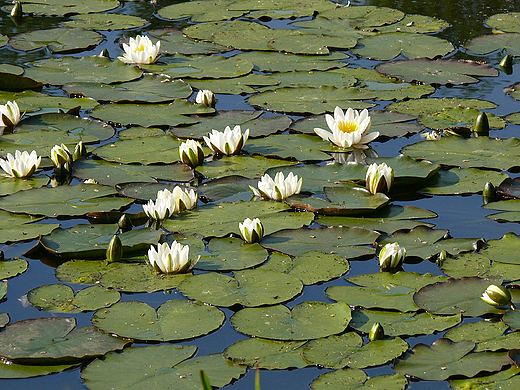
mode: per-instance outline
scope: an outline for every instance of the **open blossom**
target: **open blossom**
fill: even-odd
[[[168,198],[158,198],[154,201],[150,199],[148,203],[143,205],[143,209],[145,213],[149,218],[154,220],[161,221],[165,219],[178,212],[177,203],[173,202]]]
[[[371,119],[366,108],[360,112],[349,107],[344,114],[341,108],[336,106],[333,117],[327,113],[325,117],[328,126],[331,131],[324,130],[320,128],[314,128],[315,133],[320,136],[323,140],[329,141],[342,148],[367,148],[366,144],[374,140],[379,136],[379,132],[369,132],[371,125]]]
[[[366,175],[366,188],[373,194],[380,192],[384,193],[388,193],[393,183],[394,177],[394,170],[385,163],[380,164],[374,163],[369,166]]]
[[[182,273],[190,271],[201,257],[199,256],[194,260],[189,260],[189,246],[180,244],[175,240],[170,247],[167,243],[158,244],[157,249],[152,245],[148,251],[148,258],[150,265],[159,272],[166,273]]]
[[[122,56],[118,57],[118,59],[125,63],[134,64],[153,64],[158,58],[160,47],[160,41],[157,41],[155,45],[147,36],[138,35],[134,38],[129,38],[129,44],[124,43],[123,48],[125,52]]]
[[[5,172],[7,177],[20,178],[30,177],[39,166],[41,161],[41,157],[38,157],[36,151],[33,150],[30,154],[26,151],[22,152],[16,149],[14,158],[11,153],[7,153],[7,160],[0,159],[0,166]]]
[[[208,137],[204,136],[204,140],[208,146],[214,151],[212,152],[228,155],[233,155],[239,153],[242,148],[245,144],[249,135],[249,128],[242,134],[240,126],[236,125],[232,131],[228,125],[222,133],[216,130],[212,130]]]
[[[280,201],[292,195],[300,193],[302,185],[302,179],[290,172],[285,179],[283,172],[278,172],[276,175],[274,180],[267,174],[264,175],[258,183],[258,189],[254,188],[250,186],[251,191],[257,196],[261,196],[270,199]]]
[[[15,100],[9,101],[4,105],[0,105],[0,126],[7,127],[12,127],[16,126],[19,122],[21,118],[20,110]]]
[[[264,229],[260,219],[256,218],[252,220],[250,218],[246,218],[242,223],[239,223],[239,228],[241,236],[247,243],[253,243],[260,242],[263,237],[264,233]]]
[[[401,266],[406,256],[407,251],[397,243],[389,243],[384,246],[381,250],[379,254],[379,259],[381,269],[393,269],[397,268]]]
[[[214,94],[211,90],[199,90],[197,94],[195,99],[196,103],[203,104],[209,107],[214,107],[216,103],[216,100]]]

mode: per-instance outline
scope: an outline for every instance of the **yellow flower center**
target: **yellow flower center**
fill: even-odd
[[[359,126],[357,122],[353,121],[344,121],[338,123],[339,130],[343,131],[341,132],[351,133],[355,132],[359,130]]]
[[[145,51],[145,47],[144,45],[141,45],[137,46],[135,50],[141,52],[141,51]]]

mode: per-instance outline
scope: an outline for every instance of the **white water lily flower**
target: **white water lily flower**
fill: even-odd
[[[366,108],[360,112],[349,107],[344,114],[341,108],[336,106],[333,117],[327,113],[325,117],[329,128],[331,132],[318,128],[314,128],[315,133],[320,136],[323,140],[329,141],[342,148],[367,148],[366,144],[374,140],[379,136],[378,132],[368,133],[371,126],[371,119]]]
[[[250,218],[246,218],[243,223],[239,223],[239,228],[241,236],[247,243],[253,243],[260,242],[263,237],[264,233],[264,229],[261,222],[257,217],[252,220]]]
[[[441,137],[442,137],[440,133],[436,131],[432,131],[430,132],[422,133],[420,136],[430,141],[437,141],[441,139]]]
[[[164,273],[184,273],[190,271],[201,257],[199,256],[194,260],[189,260],[189,246],[180,244],[175,240],[170,247],[167,243],[158,244],[157,249],[152,245],[148,251],[148,259],[150,264],[158,271]]]
[[[302,185],[302,179],[290,172],[285,179],[283,172],[278,172],[276,175],[274,180],[267,174],[263,175],[258,183],[258,189],[251,187],[249,187],[255,195],[274,200],[280,201],[292,195],[300,193]]]
[[[242,134],[240,126],[236,125],[232,131],[228,125],[222,133],[216,130],[212,130],[208,137],[204,136],[204,140],[208,146],[211,148],[213,152],[228,155],[233,155],[239,153],[247,141],[249,134],[249,128]]]
[[[373,194],[380,192],[384,193],[388,193],[393,183],[394,177],[394,170],[385,163],[380,164],[374,163],[369,166],[366,175],[366,188]]]
[[[145,213],[149,218],[154,220],[161,221],[169,217],[175,213],[179,212],[177,205],[173,197],[166,197],[160,198],[159,195],[155,202],[151,200],[146,204],[143,205],[143,209]]]
[[[181,211],[186,209],[187,210],[193,209],[197,205],[198,197],[198,193],[193,189],[184,188],[180,186],[176,186],[171,193],[171,195],[174,199],[177,205],[178,210]]]
[[[72,155],[66,145],[62,144],[60,145],[56,145],[51,149],[50,158],[53,163],[56,167],[64,166],[67,164],[69,168],[72,167]]]
[[[179,147],[179,152],[181,161],[185,164],[190,166],[194,168],[202,164],[204,159],[204,153],[201,144],[195,140],[189,139],[182,143]]]
[[[401,266],[406,256],[406,248],[402,247],[397,243],[389,243],[384,246],[381,250],[379,254],[379,261],[381,269],[393,269],[397,268]]]
[[[486,290],[480,298],[490,305],[497,306],[503,306],[511,304],[511,295],[509,291],[505,287],[497,285],[493,285],[488,286]]]
[[[216,100],[214,94],[211,90],[199,90],[197,94],[195,99],[196,103],[203,104],[209,107],[214,107],[216,103]]]
[[[30,177],[39,166],[41,161],[41,157],[38,157],[36,151],[33,150],[30,154],[26,151],[22,152],[16,149],[14,158],[11,153],[7,153],[7,160],[0,159],[0,166],[6,173],[4,176],[16,178],[21,178]]]
[[[134,38],[130,38],[129,44],[124,43],[123,48],[125,52],[122,56],[118,57],[118,59],[125,63],[132,64],[153,64],[158,58],[160,47],[160,41],[157,41],[155,45],[147,36],[138,35]]]
[[[20,111],[16,101],[9,101],[4,105],[0,105],[0,126],[8,127],[12,127],[16,126],[19,122],[21,118]]]

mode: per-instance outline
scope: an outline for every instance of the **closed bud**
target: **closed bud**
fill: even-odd
[[[199,90],[197,94],[195,99],[196,103],[203,104],[209,107],[214,107],[216,103],[216,99],[213,92],[210,90]]]
[[[4,261],[5,260],[5,256],[3,251],[0,250],[0,261]]]
[[[511,300],[511,295],[509,291],[505,287],[497,285],[489,285],[481,297],[482,300],[491,305],[496,306],[501,306],[512,305]],[[511,307],[514,308],[514,306]]]
[[[496,200],[497,196],[496,188],[494,186],[491,182],[487,182],[484,187],[483,192],[483,200],[484,204],[488,204],[488,203],[493,201]]]
[[[120,218],[118,222],[118,225],[123,233],[124,232],[131,230],[133,226],[132,222],[129,217],[125,214],[123,214]]]
[[[253,243],[260,242],[263,237],[264,233],[264,229],[261,222],[257,217],[252,220],[250,218],[246,218],[243,223],[239,223],[239,228],[241,236],[247,243]]]
[[[104,48],[100,53],[98,56],[99,57],[111,58],[110,57],[109,52],[107,48]]]
[[[369,332],[369,340],[371,341],[380,340],[384,338],[384,330],[380,323],[376,321],[372,326]]]
[[[60,145],[62,146],[56,145],[51,149],[50,158],[53,163],[55,167],[55,175],[61,175],[66,174],[71,172],[72,168],[72,156],[68,148],[63,144]]]
[[[482,112],[476,117],[473,127],[473,132],[478,136],[489,136],[489,129],[490,131],[488,118],[486,114],[487,113]]]
[[[110,241],[107,248],[106,255],[108,262],[119,262],[122,258],[123,253],[123,249],[121,241],[117,235],[114,235]]]
[[[182,143],[179,147],[179,151],[181,162],[193,168],[198,167],[196,166],[202,165],[204,158],[204,153],[201,144],[197,141],[190,139]]]
[[[399,268],[402,264],[406,255],[406,248],[402,247],[397,243],[389,243],[384,246],[381,250],[379,254],[379,260],[381,269],[394,269]]]
[[[73,162],[74,161],[87,155],[87,151],[85,145],[81,142],[83,141],[79,141],[75,148],[72,158]]]
[[[500,67],[505,74],[509,75],[513,73],[513,57],[509,54],[507,54],[507,55],[503,57],[499,64]]]
[[[379,164],[379,165],[375,163],[370,165],[367,171],[366,176],[366,186],[367,190],[374,194],[379,193],[388,193],[390,190],[393,183],[394,177],[394,170],[385,163]]]
[[[12,18],[18,18],[22,17],[23,12],[21,3],[18,1],[17,0],[13,7],[10,14]]]

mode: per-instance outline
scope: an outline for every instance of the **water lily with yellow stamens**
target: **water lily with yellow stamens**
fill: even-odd
[[[367,144],[375,139],[379,136],[379,132],[369,132],[371,125],[371,119],[366,108],[360,112],[349,107],[345,113],[341,109],[338,105],[334,112],[334,117],[328,114],[325,117],[326,121],[331,132],[318,128],[314,128],[315,133],[320,136],[323,140],[329,141],[342,148],[367,148]]]
[[[189,246],[180,244],[175,240],[170,247],[167,243],[158,244],[157,249],[152,245],[148,251],[148,259],[151,266],[157,271],[163,273],[184,273],[190,271],[195,265],[200,258],[200,256],[192,260],[189,259]]]
[[[134,38],[130,38],[129,44],[124,43],[123,48],[125,52],[122,56],[118,57],[118,59],[125,63],[132,64],[153,64],[159,57],[160,45],[160,41],[157,41],[155,45],[147,36],[138,35]]]
[[[36,151],[33,150],[30,154],[26,151],[22,152],[16,149],[14,158],[11,153],[7,153],[7,160],[0,159],[0,167],[7,173],[3,176],[17,178],[23,178],[30,177],[39,166],[41,161],[41,157],[38,157]]]

